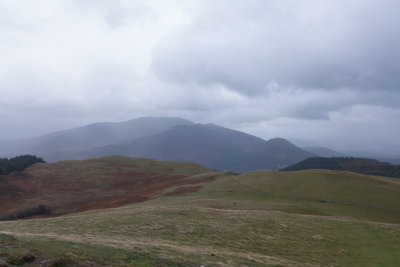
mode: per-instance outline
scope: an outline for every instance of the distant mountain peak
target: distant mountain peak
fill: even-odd
[[[268,140],[268,141],[276,143],[292,144],[292,143],[285,139],[280,137],[277,137],[273,138]]]
[[[75,128],[54,132],[38,137],[32,138],[19,142],[13,142],[13,144],[5,148],[0,147],[0,151],[8,151],[8,153],[0,156],[15,156],[21,154],[33,154],[41,156],[47,161],[55,161],[69,159],[80,159],[80,157],[76,158],[78,153],[84,151],[97,147],[124,142],[130,142],[135,140],[140,137],[152,135],[162,132],[178,125],[192,125],[194,123],[185,119],[174,117],[142,117],[121,122],[99,122]]]
[[[231,129],[218,126],[214,124],[195,124],[191,125],[178,125],[155,135],[142,137],[130,143],[97,149],[95,156],[113,155],[121,154],[134,157],[142,157],[163,160],[188,161],[196,162],[215,169],[242,172],[265,169],[277,169],[291,164],[314,155],[299,148],[282,138],[277,138],[267,141],[255,136]]]
[[[190,124],[194,124],[193,122],[183,118],[177,117],[160,117],[144,116],[146,117],[142,117],[134,118],[126,121],[120,122],[116,122],[118,123],[122,123],[140,121],[175,121],[182,122]]]
[[[81,159],[94,158],[102,156],[121,155],[133,157],[142,157],[161,160],[190,161],[199,163],[215,169],[239,172],[267,169],[279,169],[314,155],[294,145],[282,138],[274,138],[268,141],[240,131],[219,126],[212,123],[205,124],[195,123],[181,118],[143,117],[123,122],[107,123],[99,123],[68,130],[58,132],[29,140],[23,152],[40,156],[48,162],[71,159]]]

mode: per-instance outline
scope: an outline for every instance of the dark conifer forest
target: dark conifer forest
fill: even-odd
[[[0,175],[6,175],[14,171],[21,171],[32,165],[36,163],[44,163],[44,161],[42,158],[31,155],[22,155],[17,157],[9,158],[0,158]]]

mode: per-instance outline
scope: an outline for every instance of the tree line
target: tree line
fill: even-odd
[[[0,175],[6,175],[14,171],[21,171],[32,165],[36,163],[43,163],[45,162],[42,158],[31,155],[22,155],[17,157],[9,158],[0,158]]]
[[[320,157],[313,157],[304,160],[298,163],[280,170],[283,171],[293,171],[311,169],[323,169],[345,171],[350,171],[370,175],[386,176],[389,177],[400,178],[400,165],[393,165],[386,162],[380,162],[376,160],[372,159],[357,158],[351,157],[334,157],[330,158]]]

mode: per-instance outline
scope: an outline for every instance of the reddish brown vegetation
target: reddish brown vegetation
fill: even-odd
[[[95,161],[65,162],[50,164],[37,164],[20,173],[14,173],[0,178],[0,214],[13,212],[39,205],[44,205],[50,208],[53,215],[58,215],[87,210],[109,208],[144,201],[163,193],[167,189],[185,185],[199,184],[212,181],[216,174],[205,175],[200,178],[192,178],[193,173],[189,175],[170,168],[161,168],[157,166],[149,168],[144,168],[127,161],[112,163],[99,159]],[[197,191],[202,186],[190,186],[177,189],[168,194],[173,195]],[[205,167],[203,172],[209,171]]]

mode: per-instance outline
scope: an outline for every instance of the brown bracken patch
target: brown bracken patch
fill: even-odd
[[[43,216],[54,216],[89,210],[119,207],[123,205],[145,201],[164,193],[167,189],[176,188],[167,195],[175,195],[197,191],[202,186],[186,186],[189,185],[200,184],[213,181],[218,174],[205,168],[197,173],[189,175],[178,175],[174,169],[157,168],[157,161],[150,169],[141,168],[132,162],[127,162],[112,164],[104,163],[100,158],[94,167],[91,161],[80,161],[62,162],[50,164],[37,164],[20,173],[15,173],[7,176],[3,176],[0,182],[4,190],[0,190],[0,214],[11,213],[16,213],[22,210],[43,205],[51,209],[51,213]]]

